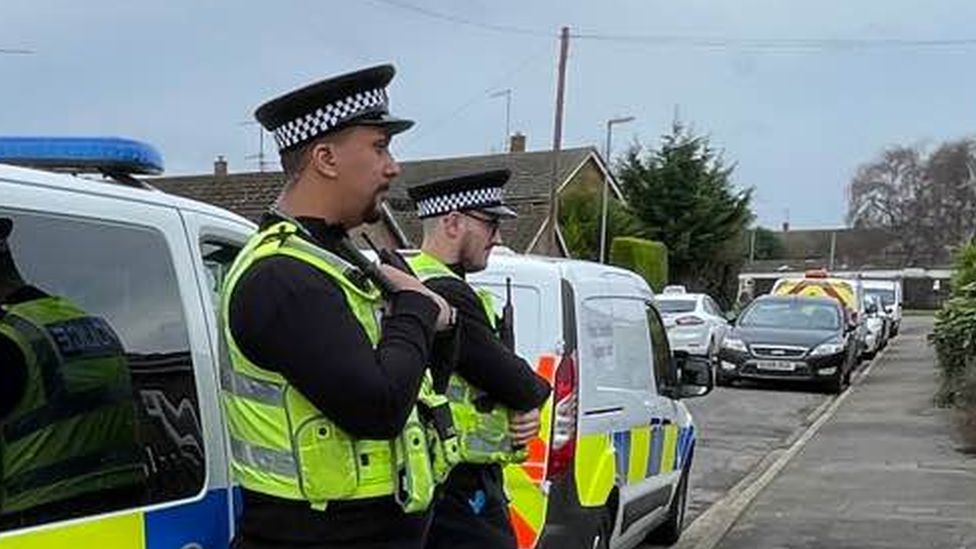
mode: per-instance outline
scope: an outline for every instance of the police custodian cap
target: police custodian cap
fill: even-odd
[[[465,174],[437,180],[408,189],[408,195],[416,204],[418,216],[421,219],[444,215],[453,211],[478,210],[499,218],[513,218],[517,216],[516,212],[506,205],[503,198],[503,187],[512,173],[506,169]]]
[[[394,66],[387,64],[361,70],[320,81],[293,91],[264,103],[255,112],[255,117],[264,128],[273,134],[280,152],[295,148],[323,135],[351,125],[371,125],[383,127],[390,135],[402,132],[414,125],[413,121],[389,116],[389,104],[386,87],[395,75]]]

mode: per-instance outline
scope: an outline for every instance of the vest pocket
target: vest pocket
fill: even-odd
[[[297,430],[296,439],[302,490],[304,496],[310,501],[315,502],[348,498],[355,493],[359,483],[354,440],[324,416],[305,421]]]

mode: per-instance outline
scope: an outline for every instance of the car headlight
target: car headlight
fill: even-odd
[[[819,345],[810,352],[811,357],[830,355],[839,353],[843,351],[845,346],[843,342],[837,341],[829,341]]]
[[[744,341],[740,339],[734,338],[725,338],[723,341],[723,348],[731,350],[745,353],[749,351],[748,350]]]

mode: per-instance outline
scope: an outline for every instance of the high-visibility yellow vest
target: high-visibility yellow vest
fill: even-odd
[[[24,511],[36,506],[109,489],[129,487],[136,489],[145,482],[146,475],[138,436],[136,413],[129,369],[122,346],[115,332],[104,319],[88,315],[67,299],[51,296],[2,307],[0,314],[0,334],[12,340],[22,352],[26,367],[26,391],[12,412],[0,422],[0,513]]]
[[[516,463],[525,460],[525,450],[514,448],[509,429],[509,410],[497,403],[490,403],[485,392],[472,385],[457,374],[451,374],[446,393],[450,405],[454,423],[459,435],[461,460],[467,463]],[[464,281],[442,262],[429,254],[423,252],[407,260],[411,268],[421,281],[442,277],[449,277]],[[497,321],[491,293],[477,288],[476,292],[487,320],[493,331],[497,331]]]
[[[235,341],[228,322],[230,297],[242,275],[255,261],[272,256],[287,256],[301,261],[319,270],[338,283],[351,311],[374,346],[380,339],[381,294],[371,283],[356,284],[348,276],[357,270],[344,259],[302,238],[296,225],[290,222],[279,222],[256,234],[243,249],[228,273],[221,299],[221,331],[228,353],[221,366],[221,387],[232,449],[232,469],[237,480],[247,489],[287,499],[308,501],[313,508],[324,509],[329,501],[357,499],[393,495],[407,512],[421,511],[429,506],[438,477],[446,475],[446,471],[434,471],[429,430],[414,407],[401,434],[393,440],[365,440],[351,436],[323,414],[280,374],[260,367],[246,358]],[[425,379],[423,391],[429,391],[429,379]]]

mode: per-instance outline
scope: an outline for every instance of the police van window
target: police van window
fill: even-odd
[[[187,330],[173,265],[164,237],[153,229],[81,219],[0,210],[0,342],[0,362],[4,374],[5,397],[15,401],[0,418],[0,532],[73,518],[192,496],[202,489],[205,469],[203,445]],[[8,382],[10,378],[23,380],[14,388]]]
[[[546,318],[543,312],[541,304],[541,296],[538,288],[513,283],[511,288],[513,304],[517,303],[518,307],[513,307],[514,317],[513,322],[515,334],[516,353],[530,361],[541,353],[545,352],[547,342],[542,341],[536,336],[542,329]],[[478,287],[487,290],[492,296],[496,314],[500,317],[507,298],[507,292],[504,284],[480,283]]]
[[[652,306],[648,306],[646,311],[650,336],[652,342],[653,354],[653,368],[656,387],[659,389],[665,386],[674,384],[674,373],[671,362],[671,354],[666,331],[658,313]]]
[[[233,262],[243,246],[214,240],[203,240],[201,244],[201,251],[208,278],[208,287],[211,291],[211,296],[216,306],[219,302],[220,289]]]
[[[618,298],[597,298],[584,301],[583,310],[583,324],[588,336],[582,339],[591,362],[595,367],[597,386],[602,389],[612,389],[645,392],[652,387],[651,366],[651,348],[644,302],[638,299]]]

